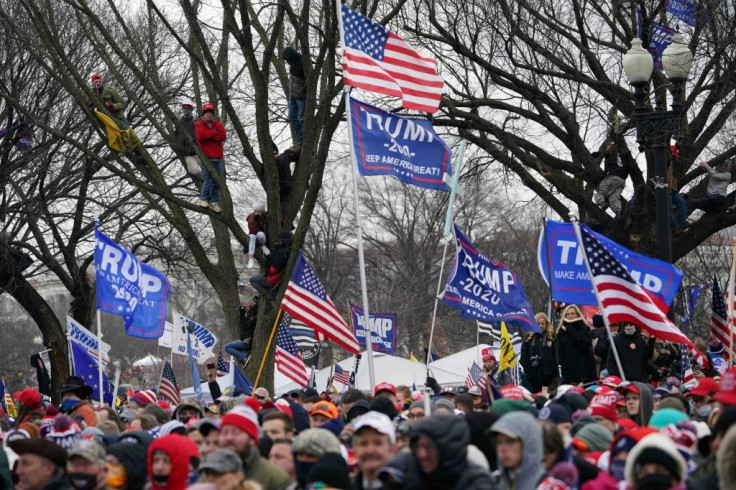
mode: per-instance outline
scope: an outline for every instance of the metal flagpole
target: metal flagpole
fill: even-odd
[[[102,340],[101,323],[101,312],[99,307],[96,312],[97,327],[98,345],[98,375],[100,404],[103,405],[104,403],[104,396],[103,375],[101,347]]]
[[[480,365],[480,357],[479,338],[480,328],[478,319],[477,321],[476,319],[476,363],[477,361]]]
[[[353,145],[353,139],[351,119],[350,96],[350,90],[348,86],[344,86],[344,93],[346,109],[348,133],[350,145],[351,165],[352,183],[354,198],[354,210],[356,223],[355,223],[359,261],[360,276],[363,307],[364,324],[366,329],[366,349],[367,353],[370,387],[371,394],[373,392],[375,385],[372,342],[372,329],[369,320],[369,308],[363,244],[361,217],[359,206],[357,161],[354,154]],[[340,0],[335,1],[342,47],[345,47],[344,31],[342,19],[341,3]]]
[[[728,303],[729,301],[727,317],[729,345],[730,343],[729,369],[733,367],[734,359],[733,361],[734,353],[733,325],[734,319],[734,299],[735,287],[734,283],[736,279],[736,240],[734,238],[732,252],[732,265],[729,278],[728,297]]]
[[[458,182],[466,145],[466,141],[462,139],[453,171],[451,183],[449,183],[450,193],[448,207],[443,234],[445,241],[440,271],[435,299],[429,338],[427,356],[425,366],[431,362],[432,345],[438,305],[444,268],[448,246],[452,237],[451,230],[453,219],[455,198],[459,193],[461,198],[464,193],[462,189],[458,188]]]
[[[121,371],[120,361],[116,359],[113,363],[115,367],[115,373],[114,388],[112,402],[112,408],[117,408],[118,391]]]
[[[587,254],[583,252],[584,261],[588,272],[597,302],[601,310],[604,323],[608,336],[612,352],[613,352],[614,356],[621,380],[624,382],[626,381],[625,375],[610,328],[609,321],[599,297],[599,293],[594,281]],[[584,247],[578,221],[576,217],[573,213],[570,213],[570,220],[574,228],[579,247],[584,251]]]

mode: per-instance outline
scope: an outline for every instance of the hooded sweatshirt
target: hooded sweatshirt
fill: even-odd
[[[537,420],[529,412],[511,412],[504,415],[491,427],[491,431],[505,434],[510,437],[516,437],[522,441],[522,459],[521,466],[514,471],[501,467],[493,474],[494,482],[499,489],[534,490],[546,474],[542,463],[543,451],[543,443],[542,432],[539,427]]]
[[[184,490],[189,486],[187,481],[191,458],[199,458],[199,450],[196,444],[187,437],[179,434],[170,434],[155,440],[149,447],[147,458],[148,473],[150,478],[152,490]],[[171,471],[165,485],[158,485],[153,478],[153,460],[154,454],[158,451],[162,451],[167,454],[171,461]]]
[[[425,474],[414,457],[407,461],[407,465],[404,483],[405,490],[422,489],[456,489],[460,490],[477,489],[492,489],[491,476],[485,469],[467,462],[467,449],[470,439],[470,433],[467,423],[461,418],[447,414],[436,414],[422,421],[417,427],[412,437],[411,446],[415,447],[420,437],[427,438],[434,446],[438,454],[438,463],[436,469],[430,474]]]
[[[710,195],[712,194],[726,196],[729,183],[730,185],[731,177],[730,169],[731,165],[730,162],[726,162],[726,169],[724,172],[720,172],[712,167],[706,166],[705,170],[710,175],[707,184],[707,194]]]
[[[130,442],[114,443],[107,448],[107,453],[112,455],[120,461],[127,475],[127,483],[126,490],[142,490],[146,482],[146,468],[143,462],[145,462],[147,446],[142,444]]]
[[[652,415],[653,411],[653,399],[651,390],[647,384],[636,381],[632,383],[639,389],[640,397],[639,412],[633,419],[639,427],[647,426]]]

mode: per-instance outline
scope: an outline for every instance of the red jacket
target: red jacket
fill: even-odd
[[[148,448],[147,461],[148,475],[152,482],[151,487],[152,490],[185,490],[188,486],[187,482],[191,458],[195,457],[199,457],[199,450],[195,443],[191,441],[188,437],[177,434],[169,434],[153,441]],[[156,484],[152,477],[153,456],[158,451],[163,451],[169,458],[172,464],[171,471],[168,479],[166,485],[160,486]]]
[[[227,137],[226,132],[222,124],[218,121],[214,120],[208,123],[202,119],[198,119],[195,124],[195,139],[205,155],[209,158],[219,159],[223,158],[223,143]]]

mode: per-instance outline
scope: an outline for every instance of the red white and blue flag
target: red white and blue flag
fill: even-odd
[[[726,361],[730,358],[730,350],[733,334],[728,324],[726,309],[723,295],[716,279],[713,279],[711,321],[710,332],[711,338],[716,338],[724,344],[723,356]]]
[[[275,357],[275,361],[278,371],[301,386],[307,386],[309,379],[307,375],[306,368],[297,346],[286,327],[280,322],[277,333]]]
[[[472,365],[469,369],[468,373],[465,380],[465,384],[468,388],[477,384],[480,379],[481,379],[482,373],[481,369],[478,364],[474,361]]]
[[[384,26],[342,5],[343,53],[343,84],[379,93],[401,98],[403,107],[424,112],[435,113],[439,108],[444,82],[438,71],[437,61],[432,58],[422,56],[403,39]]]
[[[334,372],[333,381],[340,383],[346,386],[350,386],[351,372],[346,370],[342,368],[336,363],[334,367]]]
[[[164,399],[174,405],[179,404],[181,400],[180,395],[180,390],[177,383],[173,369],[169,361],[165,361],[158,390],[158,396]]]
[[[295,319],[300,320],[314,329],[315,333],[321,334],[324,339],[332,340],[339,345],[355,355],[359,352],[359,344],[352,331],[338,311],[314,272],[304,258],[301,249],[282,301],[281,308]]]
[[[217,372],[216,376],[219,377],[225,376],[229,374],[230,370],[229,364],[225,362],[221,352],[218,353]]]

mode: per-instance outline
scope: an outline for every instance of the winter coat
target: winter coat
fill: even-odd
[[[580,319],[569,323],[565,321],[557,334],[560,363],[564,382],[568,384],[577,384],[581,382],[595,381],[596,377],[595,368],[591,350],[592,346],[592,335],[591,330],[584,320]]]
[[[717,195],[727,196],[727,190],[731,180],[730,163],[726,172],[719,172],[715,169],[707,165],[705,169],[709,176],[707,184],[707,194],[710,195],[712,194]]]
[[[9,463],[7,455],[4,449],[0,446],[0,490],[11,490],[13,486],[12,484]]]
[[[81,418],[83,420],[87,427],[95,427],[97,423],[96,415],[94,409],[89,401],[83,400],[73,406],[69,413],[69,415],[72,419],[76,420]]]
[[[507,413],[491,426],[491,432],[498,432],[515,435],[521,440],[523,449],[521,466],[514,472],[502,467],[493,473],[494,488],[506,490],[534,490],[542,479],[547,475],[542,463],[543,451],[543,443],[542,432],[539,427],[537,420],[528,412],[515,411]]]
[[[250,452],[243,460],[243,471],[247,479],[260,484],[264,489],[273,490],[284,490],[289,486],[291,482],[289,477],[285,471],[271,463],[260,455],[258,448],[254,447]]]
[[[187,437],[176,433],[173,433],[157,439],[148,447],[147,460],[148,473],[151,478],[151,486],[152,490],[184,490],[189,486],[187,482],[191,458],[199,458],[199,449],[197,445]],[[158,486],[152,476],[153,458],[156,451],[162,451],[171,459],[171,470],[165,486]]]
[[[302,55],[293,48],[291,47],[286,47],[283,53],[283,57],[289,65],[290,79],[290,96],[297,98],[306,98],[306,86],[305,75],[302,61]]]
[[[535,333],[528,336],[526,340],[522,343],[520,361],[525,373],[527,381],[533,388],[533,391],[538,391],[544,386],[549,386],[554,378],[557,374],[557,367],[554,340],[545,334]],[[536,368],[533,364],[532,358],[537,359]]]
[[[656,370],[652,367],[650,367],[647,352],[647,343],[641,335],[638,330],[632,335],[626,335],[621,328],[613,340],[627,381],[637,381],[646,382],[649,378],[649,373]],[[615,375],[623,378],[620,373],[613,352],[611,352],[607,360],[606,368],[610,376]]]
[[[604,176],[615,176],[625,180],[628,176],[628,171],[619,161],[617,147],[602,150],[592,153],[593,158],[603,158],[604,162]]]
[[[255,235],[259,232],[264,232],[265,234],[266,228],[265,224],[267,221],[267,217],[265,213],[258,215],[254,212],[249,214],[246,218],[246,222],[248,226],[248,233],[254,235]]]
[[[432,474],[424,474],[415,457],[411,454],[404,462],[406,466],[404,470],[404,486],[405,490],[436,489],[451,490],[492,489],[491,476],[489,472],[467,461],[467,449],[470,439],[470,433],[466,422],[461,418],[447,414],[436,414],[419,423],[412,437],[413,446],[421,436],[429,439],[437,450],[439,458],[437,467]]]
[[[147,472],[145,463],[148,444],[144,444],[129,442],[122,442],[113,444],[107,448],[107,453],[112,455],[119,460],[126,472],[128,482],[125,490],[143,490],[146,483]]]
[[[194,118],[191,114],[190,116],[183,116],[178,120],[184,129],[183,132],[177,124],[175,128],[176,150],[183,156],[191,156],[196,154],[193,144],[195,140],[195,122]]]
[[[594,355],[600,359],[600,370],[606,369],[607,362],[610,351],[610,344],[607,332],[606,332],[605,328],[594,328],[592,332],[594,351]]]
[[[197,143],[203,152],[208,158],[215,159],[222,159],[224,154],[223,149],[223,143],[226,139],[227,135],[224,127],[219,121],[213,120],[209,123],[205,122],[204,119],[198,119],[195,124],[195,134]]]
[[[240,310],[240,315],[238,327],[239,329],[239,340],[244,341],[250,338],[252,341],[257,322],[257,317],[258,311],[257,307],[246,308],[242,307]]]
[[[106,109],[112,116],[118,119],[125,119],[125,115],[124,111],[126,104],[116,90],[111,87],[103,84],[99,91],[95,89],[95,93],[98,95]],[[109,101],[113,103],[109,108],[105,103]]]
[[[278,247],[273,254],[272,262],[267,273],[266,278],[273,286],[281,282],[283,274],[283,271],[286,267],[290,252],[290,242]]]
[[[276,159],[277,168],[279,179],[279,194],[281,199],[284,200],[290,193],[293,186],[293,178],[291,168],[291,162],[297,162],[300,154],[287,149],[285,152],[277,156]]]

